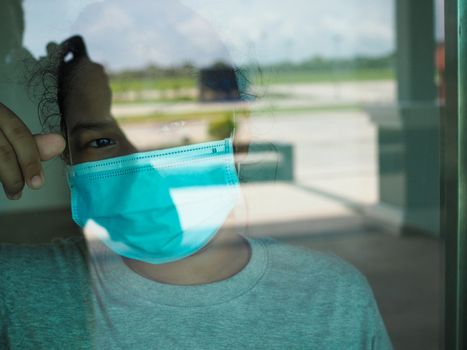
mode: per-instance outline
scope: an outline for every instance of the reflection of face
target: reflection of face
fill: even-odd
[[[64,108],[63,112],[68,132],[69,150],[72,164],[99,160],[134,153],[135,149],[128,141],[114,119],[111,115],[111,92],[108,79],[103,67],[85,58],[81,58],[75,65],[65,86],[65,97],[63,103]]]

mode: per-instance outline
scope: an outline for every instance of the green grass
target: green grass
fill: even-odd
[[[117,117],[117,121],[121,124],[139,123],[146,122],[172,122],[176,121],[205,120],[210,121],[224,118],[232,113],[232,110],[221,110],[219,111],[201,111],[181,113],[155,113],[147,115],[137,115],[133,116]],[[251,111],[245,110],[236,111],[236,116],[239,118],[246,118],[253,114],[253,117],[268,117],[273,116],[278,113],[290,113],[290,116],[296,116],[296,113],[302,113],[309,112],[313,113],[320,112],[345,111],[357,111],[361,110],[361,106],[357,104],[344,104],[342,105],[316,106],[310,107],[298,107],[276,108],[266,108],[264,109]]]
[[[272,71],[267,71],[263,72],[261,77],[257,77],[264,85],[275,84],[313,83],[324,82],[362,81],[366,81],[385,80],[394,79],[394,71],[389,69],[360,69],[356,70],[331,72],[316,72],[303,70],[303,71],[278,72]]]
[[[255,76],[250,78],[253,82],[261,85],[293,83],[309,83],[324,82],[347,81],[382,80],[394,79],[394,71],[390,69],[365,69],[361,68],[356,70],[321,72],[303,70],[297,71],[276,71],[266,70],[262,72],[261,76]],[[193,88],[197,86],[197,82],[196,77],[192,76],[188,77],[181,77],[154,79],[127,79],[115,78],[111,79],[110,84],[113,92],[118,93],[128,91],[157,90],[175,90],[185,88]]]
[[[188,96],[169,98],[157,98],[149,99],[143,98],[135,100],[126,100],[118,98],[117,99],[114,95],[113,98],[113,103],[117,104],[118,105],[129,105],[133,104],[150,103],[166,103],[195,102],[199,100],[195,97]]]
[[[226,110],[224,111],[206,111],[179,113],[155,113],[144,115],[127,116],[121,117],[116,117],[118,123],[125,124],[147,122],[168,122],[179,121],[202,120],[214,120],[224,118],[233,112],[230,110]],[[245,112],[237,112],[240,117],[246,116]]]
[[[123,104],[148,103],[161,103],[192,102],[197,101],[197,97],[187,95],[182,93],[179,89],[196,88],[198,83],[195,76],[187,76],[185,77],[179,77],[155,79],[134,79],[112,78],[110,82],[112,90],[114,93],[114,103]],[[279,71],[265,70],[259,75],[249,77],[252,83],[263,87],[274,84],[290,84],[332,82],[359,81],[368,81],[387,80],[394,79],[394,71],[390,69],[378,69],[358,68],[360,69],[330,72],[302,70],[296,71]],[[119,93],[131,91],[138,93],[144,90],[155,90],[160,92],[160,97],[152,98],[140,98],[138,97],[134,100],[126,100],[117,94]],[[275,96],[270,95],[269,98],[287,98],[287,95],[279,95]]]
[[[110,85],[113,92],[117,93],[129,91],[156,90],[175,90],[183,88],[192,88],[196,86],[197,82],[195,77],[179,77],[175,78],[147,79],[118,79],[114,78],[110,80]]]

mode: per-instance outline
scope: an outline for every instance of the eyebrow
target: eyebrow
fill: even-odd
[[[71,134],[75,134],[75,133],[87,130],[100,130],[108,128],[114,125],[114,122],[110,121],[105,121],[107,122],[100,122],[80,123],[76,124],[72,129],[70,133]]]

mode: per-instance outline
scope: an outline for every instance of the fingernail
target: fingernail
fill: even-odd
[[[13,195],[11,195],[7,194],[7,197],[11,200],[17,200],[21,198],[22,194],[22,192],[18,192],[17,194]]]
[[[41,187],[43,183],[43,180],[41,176],[39,175],[37,175],[32,177],[30,182],[32,187],[35,189],[37,189]]]

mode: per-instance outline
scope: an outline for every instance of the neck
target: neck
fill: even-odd
[[[216,235],[202,250],[191,256],[175,262],[164,264],[152,264],[137,260],[124,257],[122,258],[125,264],[136,273],[148,279],[167,284],[182,285],[195,285],[211,283],[229,278],[241,271],[249,261],[251,253],[249,244],[245,238],[235,233],[234,229],[222,228]]]

